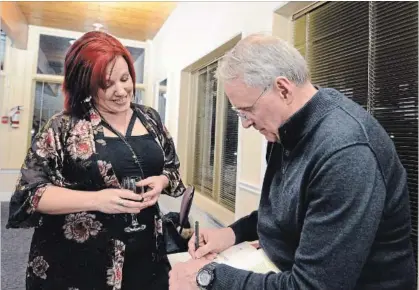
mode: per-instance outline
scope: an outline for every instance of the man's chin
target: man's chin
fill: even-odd
[[[275,134],[269,133],[265,131],[262,134],[264,135],[266,140],[270,142],[276,142],[277,140],[277,136]]]

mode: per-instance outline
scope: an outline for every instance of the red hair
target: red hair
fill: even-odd
[[[106,83],[107,79],[106,70],[107,65],[113,61],[118,56],[122,56],[127,63],[130,75],[133,81],[133,90],[135,93],[135,72],[132,57],[128,50],[114,37],[106,33],[98,31],[92,31],[85,34],[73,43],[65,57],[63,90],[65,98],[65,111],[68,113],[81,116],[86,111],[84,100],[90,96],[96,96],[99,88],[106,89]]]

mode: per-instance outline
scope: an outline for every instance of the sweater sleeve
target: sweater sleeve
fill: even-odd
[[[257,230],[258,213],[257,211],[253,211],[250,215],[244,217],[238,220],[230,226],[235,234],[236,238],[235,244],[237,244],[246,241],[253,241],[258,239]]]
[[[239,289],[262,289],[266,290],[283,289],[291,290],[296,289],[354,289],[368,255],[376,234],[383,210],[386,196],[386,187],[377,160],[369,147],[362,145],[353,145],[335,153],[324,162],[312,178],[307,187],[308,206],[301,234],[300,242],[295,254],[295,262],[291,270],[278,273],[259,274],[234,268],[221,264],[216,267],[213,290],[224,289],[232,290]]]

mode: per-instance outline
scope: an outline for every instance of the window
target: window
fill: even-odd
[[[144,90],[140,88],[136,88],[135,91],[135,96],[133,102],[137,104],[143,104],[144,94]]]
[[[6,98],[6,93],[7,95],[6,88],[6,76],[4,71],[5,69],[4,65],[5,61],[6,47],[6,35],[1,29],[0,32],[0,109],[4,110],[2,107],[4,99]]]
[[[40,36],[38,56],[37,65],[37,74],[51,75],[55,75],[64,76],[64,63],[66,54],[72,43],[75,39],[62,37],[41,34]]]
[[[131,55],[133,59],[135,72],[136,74],[136,83],[141,85],[144,81],[144,70],[145,56],[145,52],[144,48],[131,47],[127,46],[126,48],[127,48]]]
[[[192,182],[199,192],[209,197],[234,213],[235,207],[237,154],[238,116],[231,110],[231,106],[215,76],[218,62],[215,62],[194,73],[193,75],[196,81],[196,122],[194,130],[194,153]]]
[[[334,87],[364,107],[380,122],[394,142],[400,158],[408,174],[408,186],[410,197],[412,221],[412,243],[417,259],[418,221],[418,68],[418,2],[328,2],[294,21],[294,44],[307,59],[312,76],[313,83],[325,87]]]
[[[1,29],[0,32],[0,71],[4,71],[5,54],[6,52],[6,35]]]
[[[58,113],[62,111],[64,107],[64,97],[61,88],[61,84],[56,83],[40,82],[36,82],[35,98],[33,118],[31,134],[32,138],[39,132],[46,123],[53,115]]]

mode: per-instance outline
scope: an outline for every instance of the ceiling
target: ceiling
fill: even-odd
[[[104,26],[104,30],[117,37],[142,41],[153,39],[167,18],[176,6],[176,2],[66,2],[52,2],[48,1],[42,2],[18,2],[17,3],[20,9],[26,18],[28,24],[82,32],[94,30],[93,23],[99,23]]]

